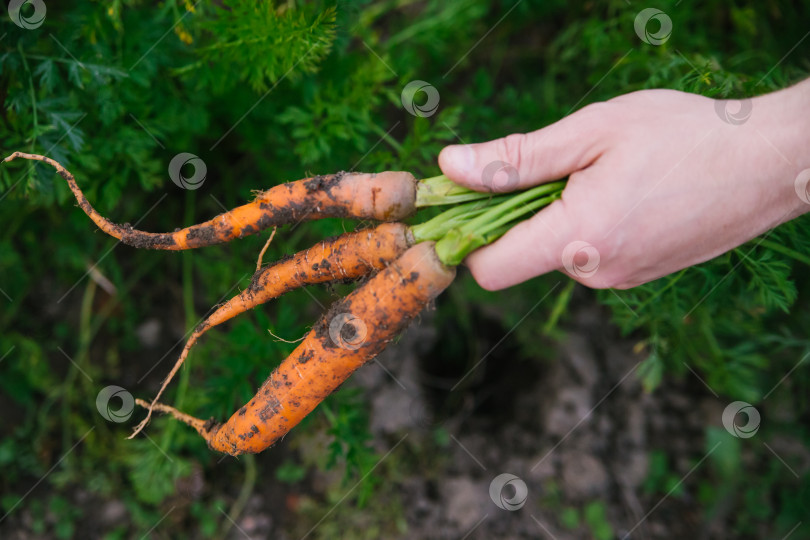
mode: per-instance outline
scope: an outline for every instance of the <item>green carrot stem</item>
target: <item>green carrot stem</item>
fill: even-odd
[[[458,265],[472,251],[493,242],[507,231],[519,220],[560,198],[565,182],[561,181],[535,187],[520,193],[508,196],[496,202],[487,201],[486,210],[475,215],[468,213],[454,216],[442,222],[441,230],[447,229],[448,225],[462,223],[457,227],[447,230],[436,243],[435,249],[440,260],[448,265]],[[434,231],[438,232],[441,228],[437,226]]]
[[[475,200],[485,199],[491,197],[492,193],[474,191],[459,185],[453,182],[444,175],[423,179],[417,183],[416,207],[422,207],[453,204]]]
[[[526,204],[520,207],[492,222],[477,232],[484,234],[492,230],[496,230],[517,219],[529,213],[546,206],[555,200],[559,199],[562,194],[558,192]]]
[[[433,220],[410,228],[416,243],[432,240],[437,241],[448,232],[453,229],[461,227],[466,221],[483,213],[488,209],[479,207],[479,209],[469,210],[462,215],[446,217],[441,215],[436,217],[442,217],[441,222],[432,223]]]
[[[495,220],[508,213],[515,208],[542,195],[561,190],[565,186],[565,182],[560,181],[541,185],[508,197],[506,201],[495,206],[489,211],[468,222],[465,226],[465,231],[469,232],[477,230],[481,227],[487,226]]]
[[[411,230],[417,242],[428,240],[437,240],[450,229],[460,226],[466,221],[481,214],[494,204],[498,204],[508,199],[508,195],[484,200],[474,201],[457,205],[447,210],[427,221],[413,226]]]

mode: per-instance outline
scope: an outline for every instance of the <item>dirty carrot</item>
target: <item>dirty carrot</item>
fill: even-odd
[[[349,233],[322,242],[285,260],[258,270],[254,275],[248,288],[219,307],[195,328],[185,345],[178,359],[153,400],[145,419],[136,426],[129,438],[133,438],[146,426],[159,399],[189,355],[191,349],[207,330],[301,286],[340,280],[355,280],[380,270],[398,257],[410,246],[423,241],[440,239],[451,228],[479,214],[487,208],[482,201],[473,201],[458,206],[425,223],[409,228],[400,223],[384,223],[372,229]]]
[[[433,242],[423,242],[410,248],[396,260],[334,306],[321,318],[298,346],[269,377],[250,401],[223,424],[175,415],[179,419],[195,428],[212,449],[232,455],[260,452],[275,443],[348,378],[358,368],[372,359],[388,345],[426,305],[442,292],[454,279],[455,269],[444,264],[438,259]],[[171,408],[161,405],[160,410],[172,412]]]
[[[239,294],[218,308],[207,318],[195,328],[171,371],[153,400],[146,418],[135,428],[130,438],[138,434],[148,423],[154,406],[186,359],[192,347],[207,330],[253,308],[292,290],[308,285],[334,281],[355,280],[380,270],[400,256],[415,241],[407,225],[399,223],[383,223],[372,229],[351,232],[319,243],[286,259],[260,269],[254,275],[249,286]]]
[[[358,367],[378,354],[420,309],[404,284],[399,295],[396,284],[386,283],[386,279],[407,283],[419,280],[419,276],[442,275],[436,268],[442,268],[449,272],[471,251],[496,239],[515,222],[558,199],[565,184],[558,182],[535,187],[520,193],[459,204],[426,222],[410,227],[407,240],[417,244],[375,277],[336,306],[305,336],[304,340],[263,385],[256,397],[222,426],[196,419],[155,401],[151,404],[138,400],[143,407],[169,413],[195,428],[206,440],[211,448],[235,455],[246,452],[258,452],[270,445],[294,426]],[[426,304],[450,283],[439,282],[431,288],[431,281],[415,287],[427,287],[427,296],[422,297]],[[224,306],[224,316],[231,317],[231,302],[236,302],[236,312],[252,300],[238,297]],[[376,298],[377,292],[391,289],[391,297]],[[368,340],[369,324],[376,333]],[[362,352],[347,353],[339,348],[357,351],[363,346]],[[372,309],[370,300],[373,296],[377,305]],[[330,347],[329,343],[338,343],[340,348]],[[380,264],[385,264],[384,258],[378,255]],[[317,354],[317,361],[310,362]]]
[[[80,207],[104,232],[136,248],[167,250],[183,250],[218,244],[253,234],[270,227],[329,217],[335,217],[397,221],[416,212],[417,182],[413,175],[407,172],[390,171],[379,173],[340,173],[309,178],[282,184],[258,193],[253,201],[224,213],[208,221],[169,233],[154,233],[137,230],[128,224],[116,224],[99,214],[91,205],[78,186],[73,175],[53,159],[40,155],[15,152],[2,161],[10,161],[20,158],[48,163],[65,179]]]

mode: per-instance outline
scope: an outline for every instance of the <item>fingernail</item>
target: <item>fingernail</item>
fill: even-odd
[[[474,163],[474,152],[470,145],[455,145],[447,148],[446,151],[449,155],[447,157],[456,173],[463,178],[468,178],[472,172],[472,170]]]

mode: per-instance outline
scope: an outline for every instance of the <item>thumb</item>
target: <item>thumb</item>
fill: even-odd
[[[584,168],[594,161],[601,152],[599,142],[606,122],[601,104],[592,104],[553,124],[539,130],[524,134],[514,134],[484,143],[446,146],[439,155],[439,165],[445,175],[456,183],[481,191],[507,192],[522,189],[548,181],[558,179]]]
[[[481,248],[469,255],[465,261],[479,285],[485,289],[493,291],[512,286],[534,277],[564,267],[562,256],[565,247],[574,233],[574,228],[569,217],[563,198],[554,202],[529,219],[514,226],[502,237],[492,244]]]

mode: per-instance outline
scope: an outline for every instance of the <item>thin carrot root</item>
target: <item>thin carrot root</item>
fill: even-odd
[[[153,402],[157,402],[186,359],[192,347],[207,330],[289,291],[307,285],[342,280],[355,280],[383,268],[402,254],[413,242],[408,227],[400,223],[384,223],[372,229],[343,234],[329,241],[324,241],[283,261],[261,269],[254,275],[248,288],[221,306],[195,329],[186,344],[180,356],[162,385]],[[151,416],[151,409],[144,420],[138,424],[129,438],[134,437],[146,426]]]
[[[273,333],[272,330],[268,329],[268,333],[277,341],[278,341],[286,343],[291,344],[297,343],[304,340],[306,336],[306,335],[302,336],[302,337],[295,340],[288,340],[280,337]]]
[[[163,250],[183,250],[219,244],[256,233],[270,227],[330,217],[339,217],[388,221],[397,221],[415,213],[417,182],[412,173],[392,171],[377,173],[340,173],[315,177],[282,184],[258,193],[254,201],[235,208],[208,221],[169,233],[153,233],[137,230],[128,224],[121,225],[111,222],[93,208],[78,186],[73,175],[53,159],[40,155],[16,152],[2,160],[6,162],[19,158],[44,162],[54,167],[59,175],[65,179],[83,211],[106,233],[133,247]]]
[[[150,410],[156,410],[159,412],[171,414],[176,419],[192,427],[200,433],[201,435],[206,432],[206,425],[208,422],[202,420],[184,413],[170,406],[160,403],[149,403],[141,399],[136,399],[135,401],[137,405]]]
[[[432,241],[414,245],[399,258],[337,304],[316,324],[303,341],[268,378],[248,404],[237,411],[226,423],[209,426],[202,434],[210,448],[235,456],[244,453],[257,453],[274,444],[340,385],[358,368],[372,359],[388,345],[422,309],[451,283],[455,275],[455,269],[444,265],[438,258]]]
[[[270,236],[264,245],[258,256],[256,268],[256,272],[260,272],[262,265],[263,257],[268,248],[272,242],[277,231],[277,227],[274,227],[272,231]]]

